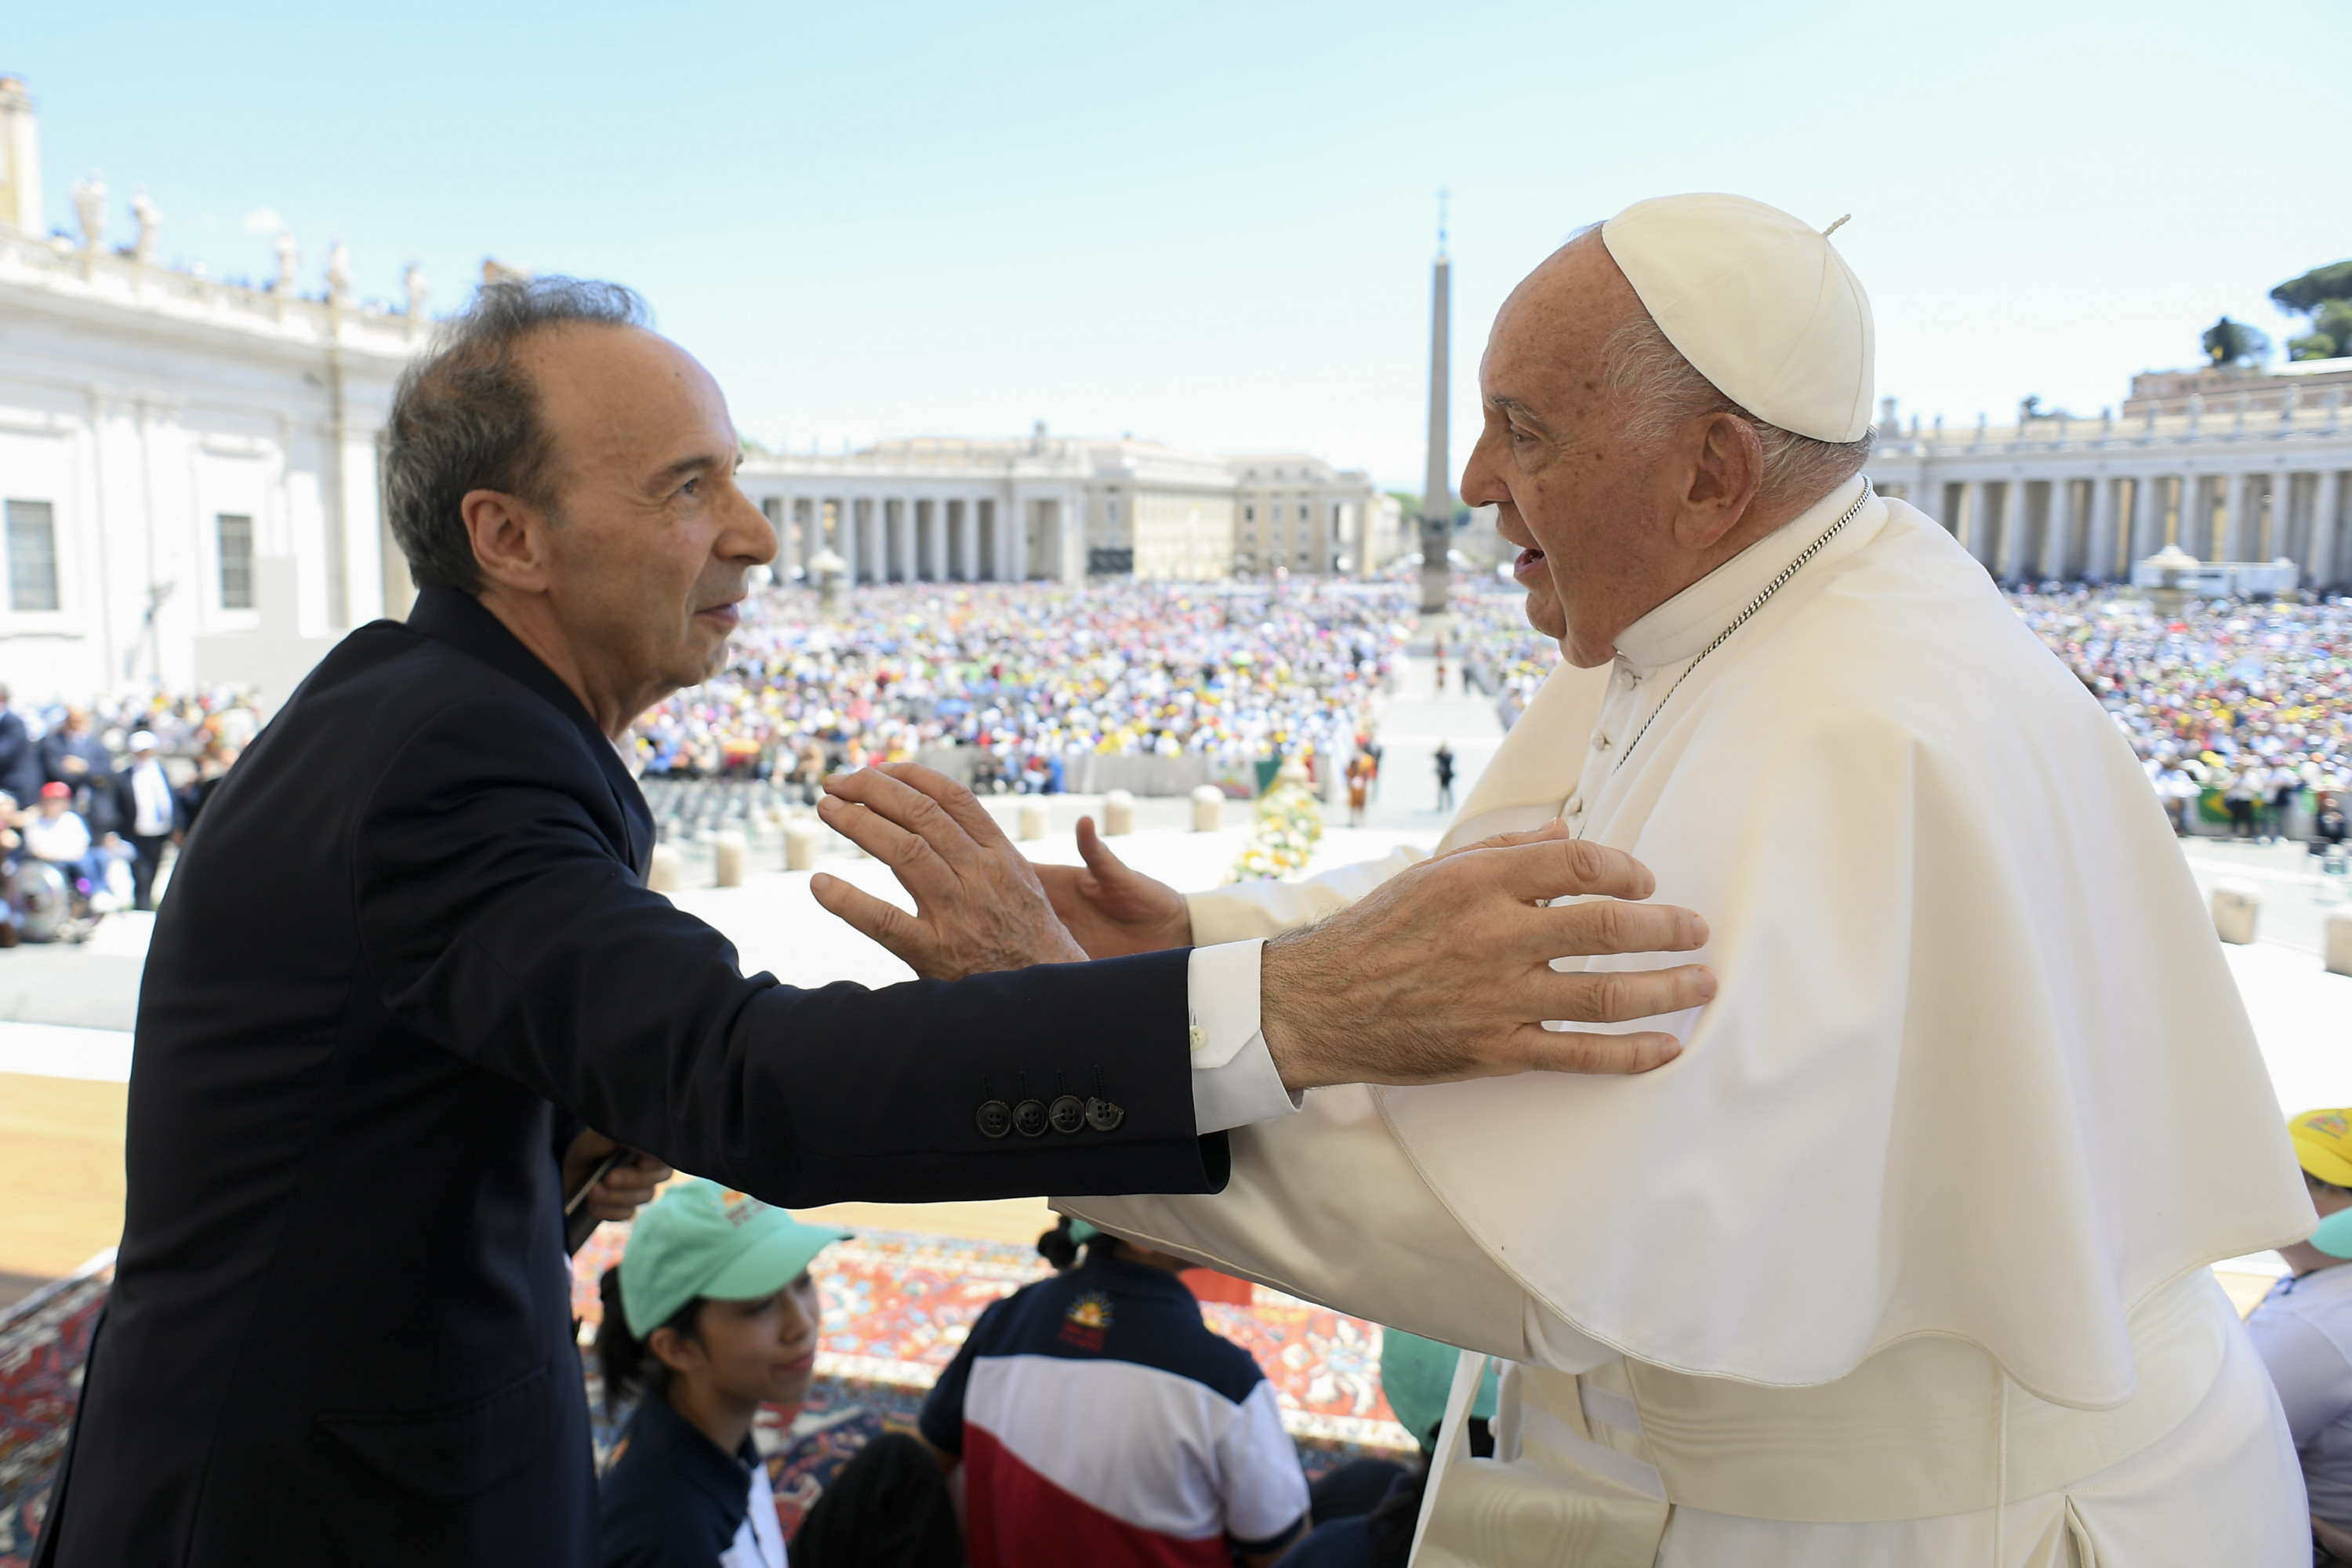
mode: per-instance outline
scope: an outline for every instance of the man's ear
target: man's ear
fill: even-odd
[[[521,592],[543,592],[548,581],[548,521],[542,510],[525,499],[500,491],[478,489],[467,492],[461,500],[461,516],[469,535],[478,569],[485,579]]]
[[[1706,550],[1724,539],[1748,515],[1762,483],[1764,462],[1760,439],[1750,423],[1727,412],[1708,416],[1701,428],[1688,483],[1675,525],[1675,541],[1687,550]]]

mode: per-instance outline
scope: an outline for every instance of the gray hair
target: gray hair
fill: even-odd
[[[569,324],[645,328],[651,317],[641,297],[620,284],[561,277],[505,278],[483,283],[467,310],[438,327],[430,353],[411,364],[398,383],[386,430],[383,485],[388,524],[417,585],[478,591],[479,571],[460,508],[466,493],[483,489],[515,495],[552,514],[557,492],[550,468],[551,443],[539,416],[537,390],[518,362],[517,349],[530,333]]]
[[[1802,436],[1760,419],[1724,394],[1674,346],[1646,310],[1637,310],[1609,335],[1601,349],[1602,384],[1613,406],[1619,411],[1626,438],[1638,448],[1654,449],[1664,442],[1677,426],[1700,416],[1727,412],[1748,424],[1759,437],[1763,451],[1763,476],[1758,500],[1769,508],[1803,507],[1820,500],[1864,468],[1874,445],[1874,427],[1854,442],[1835,443]]]

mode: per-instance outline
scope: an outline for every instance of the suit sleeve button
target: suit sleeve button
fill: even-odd
[[[1032,1138],[1042,1136],[1046,1130],[1048,1122],[1046,1106],[1036,1099],[1025,1099],[1013,1107],[1012,1114],[1014,1127],[1023,1136]]]
[[[1085,1116],[1087,1123],[1098,1131],[1108,1132],[1118,1127],[1125,1117],[1123,1108],[1098,1096],[1087,1099],[1085,1108]]]
[[[1084,1102],[1073,1095],[1065,1094],[1056,1098],[1049,1108],[1048,1120],[1055,1131],[1066,1135],[1076,1134],[1086,1124]]]
[[[1013,1124],[1013,1110],[1003,1100],[992,1099],[979,1106],[976,1119],[978,1127],[982,1135],[991,1139],[1000,1139],[1008,1135]]]

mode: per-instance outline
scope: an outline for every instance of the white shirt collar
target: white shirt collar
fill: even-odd
[[[1861,497],[1865,480],[1856,475],[1794,519],[1644,615],[1619,634],[1615,644],[1618,658],[1640,675],[1695,658],[1785,568]],[[1875,532],[1875,528],[1849,525],[1823,553],[1858,547]]]

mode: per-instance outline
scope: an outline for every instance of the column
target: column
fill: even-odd
[[[2198,475],[2185,473],[2178,477],[2178,502],[2172,531],[2171,542],[2184,552],[2203,559],[2207,549],[2206,542],[2199,537],[2197,512],[2200,487]]]
[[[2084,576],[2090,582],[2107,582],[2117,576],[2116,544],[2117,507],[2116,479],[2103,474],[2092,480],[2091,506]]]
[[[2163,483],[2158,476],[2144,474],[2134,476],[2134,521],[2129,555],[2132,563],[2158,552],[2163,545]]]
[[[835,499],[832,548],[844,563],[842,581],[845,585],[857,582],[858,563],[854,513],[854,503],[850,498],[844,496]]]
[[[1984,481],[1972,479],[1962,482],[1959,505],[1952,523],[1956,536],[1969,552],[1981,563],[1984,560],[1984,544],[1990,531],[1986,518],[1987,492]]]
[[[946,502],[950,550],[947,574],[950,580],[968,582],[974,580],[974,521],[971,502],[965,499],[955,499]]]
[[[2043,580],[2073,577],[2072,543],[2073,480],[2063,478],[2054,478],[2049,481],[2047,508],[2038,574]]]
[[[1042,503],[1033,499],[1024,499],[1015,496],[1004,505],[1010,521],[1009,528],[1001,530],[1007,561],[1004,574],[1009,581],[1023,582],[1028,579],[1028,560],[1029,512],[1042,510]]]
[[[2158,475],[2135,474],[2128,557],[2135,563],[2163,548],[2165,538],[2165,492],[2163,480]]]
[[[2307,543],[2297,536],[2294,474],[2280,468],[2270,475],[2267,489],[2267,523],[2262,539],[2264,559],[2288,558],[2302,565],[2308,553]]]
[[[2015,477],[2003,484],[1996,578],[2010,582],[2024,575],[2032,564],[2027,554],[2030,495],[2027,480]]]
[[[2326,589],[2341,581],[2336,566],[2340,540],[2337,514],[2341,500],[2341,472],[2331,469],[2317,476],[2312,519],[2309,570],[2313,585]]]
[[[2215,552],[2222,559],[2235,561],[2254,560],[2253,511],[2250,475],[2239,471],[2224,478],[2224,507],[2222,547]]]

